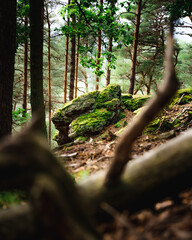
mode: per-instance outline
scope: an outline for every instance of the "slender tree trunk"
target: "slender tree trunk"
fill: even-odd
[[[106,85],[109,85],[110,83],[111,73],[110,66],[111,56],[108,60],[107,65],[107,72],[106,81]],[[112,19],[111,20],[111,24],[114,20],[114,16],[115,12],[114,8],[117,1],[116,0],[112,0],[110,1],[111,7],[111,15]],[[112,53],[112,52],[113,44],[112,46],[113,41],[113,37],[111,35],[109,38],[109,43],[108,50],[111,55]]]
[[[23,77],[24,75],[23,84],[23,105],[24,113],[28,112],[27,111],[27,90],[28,80],[27,82],[28,78],[28,35],[29,34],[25,33],[25,36],[26,40],[25,38],[24,49],[24,70]],[[25,21],[25,26],[27,29],[28,25],[28,19],[26,15],[25,18],[24,23]]]
[[[11,134],[12,128],[12,106],[13,92],[14,70],[15,57],[16,37],[16,0],[11,0],[7,1],[3,0],[0,0],[0,58],[0,139],[7,135]]]
[[[30,45],[31,49],[30,53],[31,67],[31,101],[32,117],[36,116],[38,114],[41,120],[39,126],[38,126],[40,131],[45,135],[47,135],[46,133],[45,114],[44,97],[43,92],[43,17],[44,1],[42,0],[31,0],[30,3],[30,30],[31,28],[30,35]]]
[[[97,44],[97,59],[96,63],[97,67],[96,71],[99,71],[100,69],[100,61],[101,63],[100,59],[101,57],[101,53],[102,37],[102,31],[100,30],[98,31]],[[96,76],[96,90],[99,90],[99,79],[100,79],[97,73]],[[100,14],[102,13],[103,1],[104,0],[100,0],[100,4],[101,8]]]
[[[136,24],[134,34],[133,48],[132,57],[131,71],[130,78],[130,82],[129,93],[132,94],[133,94],[134,90],[135,78],[136,62],[137,56],[137,51],[139,36],[140,19],[141,11],[142,0],[139,0],[138,3],[138,5],[136,13]]]
[[[67,78],[68,62],[69,46],[69,35],[67,35],[66,38],[65,53],[65,63],[64,78],[64,100],[63,100],[65,104],[67,100]],[[69,22],[70,20],[68,17],[67,22],[67,26],[69,26]],[[70,0],[68,0],[68,5],[70,4]]]
[[[77,45],[76,58],[76,62],[75,77],[75,98],[77,98],[77,90],[78,80],[78,76],[79,62],[79,48],[80,40],[80,36],[78,36]]]
[[[69,97],[70,102],[74,97],[74,90],[75,74],[75,65],[76,49],[76,38],[77,37],[73,36],[71,38],[71,65],[70,78],[70,82]],[[73,17],[72,15],[72,21],[75,25],[76,19],[75,14]]]
[[[107,65],[107,71],[106,82],[106,86],[110,84],[111,73],[110,66],[109,66],[111,58],[110,60],[109,58]],[[112,52],[112,43],[113,39],[111,36],[109,40],[109,45],[108,50],[111,54]]]
[[[48,7],[48,5],[46,9],[47,15],[48,32],[48,110],[49,114],[48,117],[49,121],[48,128],[48,142],[50,146],[51,144],[51,102],[52,104],[51,95],[51,44],[50,46],[51,42],[50,43],[51,35],[51,28],[49,16]]]

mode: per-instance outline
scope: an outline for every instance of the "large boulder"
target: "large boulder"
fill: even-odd
[[[101,91],[94,91],[83,95],[65,104],[62,108],[57,110],[52,119],[53,122],[56,128],[59,132],[55,137],[54,140],[56,140],[59,145],[62,145],[71,141],[80,136],[92,135],[100,131],[106,126],[113,122],[118,116],[119,112],[119,108],[121,104],[121,90],[119,85],[113,84],[109,85]]]

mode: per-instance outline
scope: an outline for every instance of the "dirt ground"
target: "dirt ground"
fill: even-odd
[[[109,213],[113,216],[114,220],[112,223],[100,226],[99,230],[102,235],[104,240],[176,240],[192,240],[192,190],[189,190],[179,195],[177,201],[175,202],[171,199],[167,199],[160,203],[158,203],[151,209],[146,209],[136,214],[130,216],[127,212],[121,213],[109,207]],[[71,174],[73,174],[77,181],[81,178],[86,178],[87,176],[104,169],[106,170],[109,166],[112,159],[116,143],[119,137],[116,133],[120,130],[112,125],[103,130],[103,132],[109,132],[104,140],[98,135],[91,138],[86,142],[81,144],[76,144],[72,146],[65,147],[56,153],[60,160]],[[175,106],[171,109],[164,110],[163,115],[167,115],[172,122],[179,118],[181,123],[177,128],[173,129],[171,137],[175,137],[192,126],[192,122],[189,118],[189,112],[192,111],[192,104]],[[165,137],[161,137],[161,134],[158,130],[152,134],[144,135],[138,138],[135,143],[132,150],[132,158],[134,159],[153,148],[157,147],[169,140]],[[132,112],[127,111],[125,121],[130,122],[134,115]]]

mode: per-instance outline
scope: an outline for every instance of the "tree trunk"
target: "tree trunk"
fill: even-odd
[[[109,57],[107,64],[107,71],[106,82],[106,86],[110,84],[111,72],[110,68],[109,64],[110,66],[111,57]],[[110,1],[111,9],[111,15],[112,19],[111,20],[111,24],[114,20],[114,16],[115,10],[114,12],[114,7],[117,1],[116,0],[112,0]],[[113,42],[113,38],[111,35],[109,38],[109,43],[108,50],[111,55],[113,46],[112,44]]]
[[[69,99],[70,101],[73,100],[74,96],[74,90],[75,74],[75,65],[76,49],[76,39],[75,35],[71,37],[71,64],[70,79],[70,84],[69,95]],[[73,14],[72,19],[72,23],[74,23],[75,25],[76,19],[76,18]]]
[[[44,99],[43,90],[43,17],[44,1],[42,0],[31,0],[30,3],[30,29],[31,27],[30,36],[30,47],[31,76],[31,101],[32,117],[36,116],[37,113],[41,119],[40,126],[39,124],[39,129],[44,135],[48,135],[46,134],[45,113]]]
[[[96,72],[98,71],[100,71],[100,64],[101,60],[100,62],[101,54],[102,38],[102,31],[100,30],[98,31],[97,42],[97,55],[96,66],[97,64]],[[98,74],[96,73],[96,84],[95,89],[98,90],[99,90],[99,80],[100,78]],[[101,6],[100,14],[102,13],[103,1],[104,0],[100,0],[100,8]]]
[[[107,71],[106,82],[106,86],[110,84],[111,71],[110,68],[109,63],[110,65],[110,60],[109,58],[107,65]],[[113,39],[111,36],[109,39],[109,45],[108,50],[111,54],[112,52],[112,45]]]
[[[22,104],[24,111],[25,114],[27,111],[27,94],[28,78],[28,35],[29,34],[25,33],[25,37],[24,50],[24,69],[23,76],[24,76],[23,83],[23,106]],[[26,29],[28,26],[28,19],[26,15],[24,20],[25,24]]]
[[[49,111],[48,118],[49,122],[48,127],[48,142],[50,146],[51,144],[51,106],[52,102],[51,97],[52,99],[51,94],[51,41],[50,43],[51,39],[51,26],[49,17],[48,6],[46,6],[47,17],[48,31],[48,113]]]
[[[65,53],[65,63],[64,78],[64,98],[63,102],[66,103],[67,99],[67,76],[68,66],[68,62],[69,46],[69,35],[67,35],[66,38]],[[69,22],[70,20],[68,17],[67,22],[67,26],[69,26]],[[68,0],[68,5],[70,4],[70,0]]]
[[[13,92],[14,70],[15,57],[16,37],[16,0],[11,0],[7,1],[3,0],[0,0],[0,58],[0,139],[7,135],[10,135],[12,130],[12,104]]]
[[[76,62],[75,66],[76,64],[75,75],[75,98],[77,98],[78,83],[78,76],[79,62],[79,48],[80,40],[80,36],[78,36],[77,45],[76,58]]]
[[[136,13],[136,24],[134,34],[133,48],[132,55],[131,74],[130,72],[130,84],[129,91],[127,91],[131,94],[133,94],[134,90],[135,78],[136,62],[137,56],[137,51],[139,36],[140,19],[141,12],[142,0],[139,0],[138,3],[138,5]]]

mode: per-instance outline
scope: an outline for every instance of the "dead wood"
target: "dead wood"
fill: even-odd
[[[92,203],[91,205],[98,221],[102,221],[104,219],[104,212],[101,207],[101,203],[105,202],[119,211],[127,209],[130,213],[146,208],[153,208],[153,204],[169,196],[174,198],[180,192],[185,190],[191,186],[192,182],[192,139],[192,130],[190,130],[184,134],[149,152],[137,159],[129,162],[121,179],[117,184],[110,187],[104,187],[105,176],[105,172],[101,172],[100,174],[87,178],[85,182],[80,182],[78,185],[83,195],[86,196],[87,201]]]

